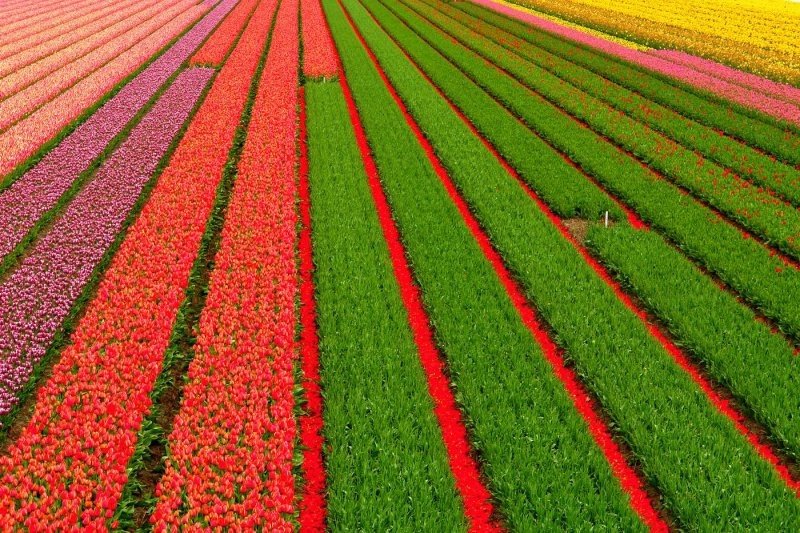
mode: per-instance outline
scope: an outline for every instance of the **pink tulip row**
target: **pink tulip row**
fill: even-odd
[[[800,88],[777,82],[700,57],[676,50],[652,50],[650,54],[713,76],[725,81],[760,92],[766,95],[781,99],[794,104],[800,104]]]
[[[338,60],[333,41],[319,0],[301,0],[301,6],[303,42],[303,72],[306,77],[313,78],[335,78],[338,73]]]
[[[296,280],[295,265],[296,226],[295,183],[299,53],[298,0],[282,0],[269,53],[252,112],[252,116],[209,285],[208,298],[200,320],[200,329],[183,401],[168,440],[169,451],[165,473],[156,491],[158,502],[152,518],[157,531],[181,530],[194,524],[248,530],[293,531],[292,522],[285,517],[294,510],[294,483],[292,463],[296,430],[293,409]]]
[[[128,50],[152,34],[161,32],[161,28],[190,8],[194,2],[190,0],[182,0],[171,7],[161,10],[153,10],[148,13],[149,18],[135,17],[137,24],[129,28],[127,32],[109,40],[91,52],[51,73],[47,78],[43,79],[8,97],[0,102],[0,131],[4,130],[45,103],[49,101],[88,75],[102,68],[113,59],[124,55]]]
[[[17,17],[21,14],[39,12],[44,8],[56,6],[60,3],[59,0],[9,0],[0,4],[0,13],[8,17]],[[16,18],[9,18],[9,20],[16,20]]]
[[[646,68],[716,94],[744,106],[750,107],[780,119],[800,125],[800,105],[796,105],[752,89],[716,77],[707,73],[696,70],[685,65],[675,63],[654,55],[627,47],[622,45],[536,16],[490,0],[470,0],[475,3],[543,30],[565,38],[588,46]]]
[[[57,26],[74,17],[79,16],[97,9],[105,0],[79,0],[71,3],[60,2],[55,6],[43,6],[37,10],[19,14],[18,16],[10,16],[8,20],[4,20],[4,31],[0,36],[0,44],[6,44],[24,38],[41,31]]]
[[[254,75],[271,26],[275,1],[262,4],[217,78],[140,213],[117,252],[67,347],[38,395],[35,411],[19,436],[0,459],[0,530],[20,523],[32,530],[108,529],[127,477],[126,466],[133,452],[142,421],[151,405],[149,394],[162,367],[163,358],[215,198]],[[223,7],[230,9],[234,1],[223,2]]]
[[[0,152],[5,156],[0,162],[0,175],[6,174],[32,154],[42,145],[110,90],[200,16],[209,8],[205,5],[199,4],[186,11],[129,49],[124,53],[45,104],[34,113],[18,122],[0,135]]]
[[[22,67],[36,63],[65,48],[74,45],[134,14],[149,6],[152,2],[145,0],[126,0],[120,4],[97,10],[86,16],[72,19],[62,25],[7,44],[0,47],[0,77],[6,76]]]
[[[40,80],[91,53],[157,15],[163,8],[160,0],[148,0],[144,6],[139,5],[125,9],[122,5],[111,26],[105,20],[85,28],[90,32],[80,40],[61,47],[55,52],[31,64],[24,63],[26,54],[19,55],[3,63],[12,73],[0,79],[0,99],[9,97],[35,82],[46,83]],[[72,37],[68,35],[63,42],[58,39],[53,40],[55,47],[60,43],[69,43]]]
[[[143,0],[129,0],[119,5],[110,5],[90,12],[82,16],[76,16],[55,27],[50,28],[0,46],[0,77],[15,69],[9,69],[12,59],[17,64],[26,65],[50,54],[89,35],[88,27],[103,28],[119,20],[118,12],[133,4],[140,4]],[[101,20],[107,20],[106,25],[98,26]],[[18,54],[26,58],[24,62],[17,58]]]

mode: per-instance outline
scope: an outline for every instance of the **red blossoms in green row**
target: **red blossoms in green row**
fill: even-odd
[[[228,155],[270,27],[275,2],[267,2],[255,15],[230,58],[224,66],[134,225],[117,253],[86,312],[48,382],[40,390],[33,418],[0,461],[0,525],[23,524],[32,529],[66,529],[70,527],[108,528],[126,479],[126,464],[132,455],[141,423],[151,404],[149,393],[161,369],[171,330],[183,297]]]
[[[282,0],[267,61],[255,101],[250,125],[209,285],[209,295],[200,320],[200,332],[181,407],[168,440],[169,451],[165,473],[157,490],[159,501],[152,519],[157,530],[172,530],[185,526],[253,528],[269,526],[270,531],[292,531],[288,515],[293,511],[294,489],[292,461],[296,428],[293,414],[294,306],[297,290],[295,271],[295,187],[298,63],[298,0]]]

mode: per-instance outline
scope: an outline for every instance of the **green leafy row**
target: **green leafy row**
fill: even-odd
[[[511,529],[524,529],[535,523],[547,529],[584,529],[593,525],[614,529],[635,530],[643,529],[599,448],[594,444],[587,427],[510,300],[504,288],[437,177],[424,152],[354,34],[336,0],[324,0],[324,6],[396,220],[436,335],[447,361],[458,400],[471,427],[475,445],[500,511]],[[504,173],[496,160],[486,158],[486,149],[456,120],[453,142],[466,142],[464,165],[471,166],[479,179],[491,164],[495,175]],[[375,47],[375,52],[384,57],[387,45]],[[366,38],[373,41],[374,28]]]
[[[524,109],[537,131],[558,149],[566,153],[610,191],[626,203],[691,257],[716,275],[783,328],[788,335],[800,340],[800,272],[786,265],[770,251],[754,240],[744,237],[737,228],[723,221],[707,208],[666,181],[658,179],[639,165],[549,105],[538,105],[537,101],[526,96],[517,102],[517,107]],[[483,100],[458,99],[461,92],[474,94],[473,85],[504,87],[518,82],[489,68],[484,61],[447,38],[412,11],[400,4],[391,4],[387,6],[403,23],[394,24],[392,32],[405,50],[435,83],[473,120],[477,113],[476,108]],[[469,69],[470,77],[459,71],[452,61],[454,54],[461,54],[461,65]],[[584,188],[595,188],[587,179],[583,181]],[[433,53],[430,43],[437,45]]]
[[[342,92],[337,83],[306,83],[312,226],[315,262],[314,278],[318,316],[322,386],[325,392],[324,431],[326,441],[327,497],[329,523],[344,531],[386,531],[402,524],[412,530],[464,531],[467,527],[447,460],[447,456],[405,310],[370,192]]]
[[[779,125],[752,117],[753,112],[680,83],[596,50],[558,37],[469,2],[459,2],[452,4],[461,10],[489,23],[554,54],[584,67],[655,102],[659,103],[703,124],[723,131],[754,146],[771,153],[790,164],[800,164],[800,135]]]
[[[800,361],[794,354],[793,348],[782,336],[773,334],[768,326],[758,320],[751,310],[739,304],[734,297],[722,290],[698,268],[670,246],[656,233],[637,231],[627,226],[620,225],[610,229],[595,227],[588,232],[588,245],[621,279],[623,283],[667,326],[671,333],[703,363],[709,374],[741,401],[759,422],[765,426],[785,450],[795,457],[800,457]]]
[[[445,3],[423,0],[440,12],[434,15],[437,25],[447,29],[448,33],[458,32],[459,28],[449,22],[457,22],[486,37],[496,44],[543,69],[640,122],[644,123],[682,145],[697,151],[707,158],[731,169],[758,185],[767,187],[795,206],[800,205],[800,170],[776,160],[742,143],[718,133],[712,128],[698,123],[669,108],[654,102],[581,66],[569,58],[562,58],[511,33]],[[477,51],[468,37],[463,43]]]
[[[480,222],[578,370],[640,462],[644,472],[661,493],[664,504],[681,524],[700,529],[714,527],[722,521],[753,528],[797,527],[800,523],[800,504],[768,463],[759,457],[749,443],[711,403],[690,378],[649,334],[642,322],[623,305],[517,183],[506,172],[356,0],[346,0],[347,8],[391,80]],[[470,243],[459,214],[433,172],[412,170],[422,158],[421,149],[399,132],[386,145],[394,149],[393,157],[381,158],[377,141],[372,147],[382,165],[386,187],[433,320],[457,378],[456,384],[475,426],[481,450],[489,446],[480,429],[486,422],[484,413],[475,410],[462,384],[468,370],[450,346],[446,318],[453,316],[456,325],[472,333],[471,353],[484,354],[480,340],[492,339],[489,349],[503,348],[504,358],[492,357],[495,368],[512,353],[512,344],[497,342],[502,322],[489,313],[488,288],[477,270],[465,270],[470,264],[466,251],[478,249]],[[389,109],[391,101],[373,74],[359,101],[375,136],[388,137],[402,119]],[[403,25],[378,0],[363,2],[390,34]],[[487,471],[494,487],[498,484],[494,455],[486,452]],[[362,59],[344,63],[359,78],[366,75]],[[509,389],[507,395],[519,402],[532,386],[526,382],[521,389]],[[508,385],[510,368],[500,374],[482,375]],[[592,494],[572,485],[570,493],[587,499]],[[355,42],[341,41],[339,47],[354,55]],[[488,392],[499,389],[498,384],[482,391],[484,401],[495,402]],[[517,459],[516,468],[529,476],[533,471]],[[522,409],[516,408],[512,427],[519,427]],[[540,421],[530,437],[535,438],[547,426]],[[538,470],[535,482],[541,484],[551,479]],[[559,447],[571,441],[563,426]],[[465,307],[472,313],[455,315]],[[473,355],[471,366],[476,366],[479,358]],[[543,401],[554,408],[553,398]],[[538,358],[528,356],[529,366]]]
[[[796,257],[800,257],[800,211],[782,201],[769,193],[731,175],[729,171],[659,134],[647,126],[604,104],[600,101],[476,32],[472,29],[447,17],[419,0],[405,0],[406,4],[427,19],[429,23],[462,44],[472,53],[500,67],[520,83],[508,87],[508,91],[497,91],[494,95],[506,102],[509,108],[527,122],[526,111],[532,101],[545,105],[549,104],[583,121],[610,142],[630,152],[640,160],[749,229],[771,241],[781,249]],[[455,61],[463,63],[466,57],[463,53]]]
[[[385,531],[399,527],[411,530],[465,531],[465,518],[448,464],[448,460],[408,321],[372,199],[341,89],[337,83],[306,83],[313,247],[315,258],[315,286],[319,328],[322,386],[325,395],[324,434],[326,440],[327,502],[329,524],[342,531]]]

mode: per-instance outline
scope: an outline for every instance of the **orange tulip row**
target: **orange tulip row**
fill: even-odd
[[[309,78],[335,78],[338,73],[338,58],[330,32],[319,0],[301,0],[303,51],[303,74]]]
[[[295,270],[296,223],[295,186],[299,53],[298,0],[282,0],[247,135],[210,282],[207,302],[200,320],[200,331],[181,407],[168,440],[166,471],[156,492],[158,501],[152,520],[156,530],[176,530],[193,525],[286,531],[294,529],[287,516],[293,512],[295,491],[292,464],[296,431],[293,392],[295,302],[298,286]]]
[[[219,27],[195,54],[190,58],[190,65],[209,65],[216,66],[222,64],[234,43],[259,2],[259,0],[242,0],[226,18]]]

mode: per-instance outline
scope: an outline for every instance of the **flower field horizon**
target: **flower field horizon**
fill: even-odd
[[[655,6],[639,0],[182,0],[9,0],[0,4],[0,526],[1,531],[448,531],[613,530],[800,531],[800,85],[791,26],[800,12],[770,0],[671,0]]]

